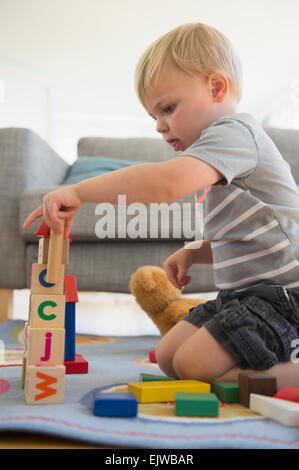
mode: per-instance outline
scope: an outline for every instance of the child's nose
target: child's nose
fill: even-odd
[[[167,131],[168,129],[168,127],[165,121],[161,119],[158,119],[157,121],[156,128],[157,132],[162,133]]]

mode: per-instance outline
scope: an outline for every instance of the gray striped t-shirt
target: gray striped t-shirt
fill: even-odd
[[[199,158],[217,169],[224,177],[212,186],[205,199],[203,209],[204,239],[210,240],[213,254],[213,268],[215,285],[220,289],[229,289],[240,290],[252,285],[261,284],[279,285],[299,289],[299,192],[289,165],[284,159],[273,142],[253,116],[247,113],[239,113],[234,115],[222,117],[202,132],[201,137],[182,154]]]

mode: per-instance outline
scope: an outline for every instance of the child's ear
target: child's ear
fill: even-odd
[[[215,72],[210,75],[209,80],[209,85],[211,94],[213,99],[217,102],[222,102],[227,94],[229,90],[229,83],[228,78],[223,75],[220,74]]]

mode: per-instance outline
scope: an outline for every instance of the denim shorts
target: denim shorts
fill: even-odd
[[[280,362],[290,361],[291,355],[298,343],[291,344],[293,340],[299,340],[299,290],[286,288],[280,285],[273,285],[259,284],[240,290],[233,290],[221,289],[215,300],[211,300],[192,308],[184,319],[197,327],[205,327],[210,333],[232,356],[242,369],[252,368],[258,370],[266,370]]]

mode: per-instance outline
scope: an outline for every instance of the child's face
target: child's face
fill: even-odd
[[[161,133],[164,140],[168,142],[177,151],[184,151],[194,142],[199,138],[203,130],[210,126],[212,123],[224,114],[224,105],[223,100],[216,99],[212,88],[212,82],[200,76],[191,76],[179,70],[169,67],[165,67],[161,74],[157,85],[148,92],[144,98],[144,104],[147,111],[157,122],[156,128],[157,132]]]

